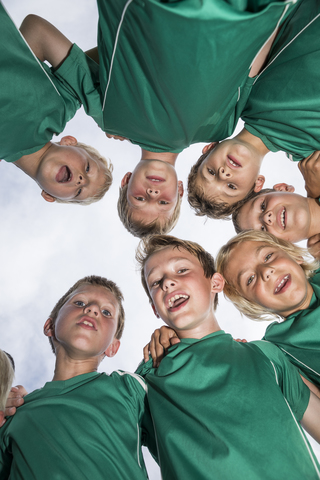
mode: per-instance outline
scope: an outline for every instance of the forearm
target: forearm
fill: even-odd
[[[65,59],[68,55],[73,44],[57,29],[51,24],[41,17],[34,15],[28,15],[23,21],[21,25],[20,30],[35,55],[42,61],[47,60],[56,69]]]
[[[320,400],[311,390],[310,395],[309,403],[306,411],[302,419],[301,424],[306,431],[320,444]]]

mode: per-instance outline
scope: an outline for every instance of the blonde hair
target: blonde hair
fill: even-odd
[[[211,278],[215,272],[215,266],[213,257],[197,243],[190,241],[182,240],[176,237],[167,235],[154,235],[141,240],[136,251],[136,260],[139,266],[141,277],[141,281],[144,289],[149,299],[150,303],[153,303],[144,274],[144,268],[147,261],[153,254],[162,250],[170,246],[179,250],[182,248],[197,258],[204,271],[204,276],[207,278]],[[216,295],[214,302],[214,309],[216,309],[218,302],[218,295]]]
[[[104,176],[104,183],[95,194],[91,197],[87,198],[83,200],[79,200],[75,198],[71,200],[64,200],[56,198],[56,203],[70,203],[84,205],[88,205],[98,201],[103,198],[105,194],[109,189],[112,183],[113,179],[112,173],[113,169],[113,164],[104,157],[93,147],[83,143],[78,142],[75,146],[80,148],[86,151],[90,157],[102,166],[102,170],[101,174]]]
[[[225,219],[229,220],[234,211],[240,208],[251,196],[254,191],[255,183],[254,184],[244,199],[238,201],[238,202],[231,204],[206,197],[203,187],[195,184],[198,176],[198,171],[205,158],[214,150],[210,149],[205,153],[203,154],[191,168],[188,178],[188,201],[197,216],[206,216],[213,219]]]
[[[57,318],[60,310],[62,307],[69,299],[75,290],[77,290],[80,286],[85,285],[101,286],[105,288],[109,291],[114,295],[118,302],[119,308],[119,313],[118,324],[117,329],[115,334],[115,338],[120,339],[122,335],[124,328],[125,315],[123,305],[122,303],[124,299],[122,293],[120,289],[116,284],[116,283],[103,277],[92,275],[83,278],[77,281],[58,301],[52,310],[49,316],[52,320],[52,324],[54,325]],[[55,353],[54,343],[53,342],[52,337],[49,337],[49,341],[53,351]]]
[[[318,261],[314,260],[308,250],[300,247],[285,240],[276,237],[268,232],[252,230],[245,230],[238,235],[230,239],[227,244],[222,247],[219,252],[216,259],[217,271],[225,277],[225,272],[232,252],[236,246],[242,243],[252,241],[265,243],[268,246],[279,248],[287,253],[294,261],[299,262],[301,267],[305,271],[306,278],[310,278],[314,273],[314,271],[319,265]],[[267,308],[246,299],[241,295],[233,284],[225,279],[226,281],[224,289],[224,293],[227,298],[232,301],[239,311],[250,319],[259,321],[262,320],[268,320],[281,317],[277,314],[272,312],[268,312]],[[304,262],[300,263],[302,258]],[[235,273],[234,278],[237,277]]]
[[[171,218],[162,221],[157,218],[148,224],[133,219],[133,212],[128,203],[127,196],[128,184],[119,189],[119,198],[117,204],[118,214],[120,219],[124,226],[130,233],[136,237],[141,238],[152,235],[159,234],[165,234],[169,232],[174,228],[178,221],[180,213],[182,198],[179,194],[175,208]]]
[[[3,411],[5,410],[6,401],[11,388],[14,376],[14,365],[11,355],[10,357],[7,353],[0,349],[0,410]]]

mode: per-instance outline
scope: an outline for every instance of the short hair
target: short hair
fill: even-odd
[[[240,208],[248,199],[250,195],[254,192],[255,183],[244,199],[238,201],[233,204],[228,204],[227,202],[211,200],[205,196],[203,187],[195,185],[199,168],[205,159],[213,150],[209,150],[203,154],[191,168],[188,178],[188,201],[190,205],[194,210],[197,216],[206,216],[213,219],[228,219],[235,209]]]
[[[118,324],[117,329],[115,334],[115,338],[120,339],[122,335],[124,327],[125,315],[123,305],[122,303],[124,299],[121,291],[114,281],[109,280],[104,277],[92,275],[93,276],[87,276],[77,281],[58,301],[52,310],[49,316],[52,320],[53,326],[57,318],[60,310],[63,306],[69,299],[75,290],[81,286],[84,285],[102,286],[112,293],[118,301],[119,309],[119,313]],[[50,336],[49,341],[51,345],[53,351],[55,354],[55,350],[52,338]]]
[[[14,374],[14,363],[12,357],[8,354],[2,350],[0,350],[0,410],[3,411],[5,410],[6,401],[13,382]]]
[[[77,142],[75,146],[81,148],[87,152],[93,160],[94,160],[102,166],[103,170],[100,174],[104,176],[104,183],[95,194],[91,197],[89,197],[84,200],[80,200],[76,198],[69,200],[63,200],[56,197],[56,203],[70,203],[84,205],[88,205],[98,201],[103,198],[105,194],[109,189],[112,183],[113,179],[112,173],[113,169],[113,164],[104,157],[93,147],[83,143]]]
[[[319,267],[319,262],[313,259],[308,250],[300,247],[285,240],[280,239],[269,233],[264,231],[250,230],[245,230],[238,235],[230,239],[220,250],[216,259],[217,271],[225,277],[226,268],[232,252],[235,247],[240,244],[249,241],[263,242],[273,247],[282,249],[295,261],[304,261],[300,265],[305,272],[306,278],[310,278],[314,274],[314,270]],[[282,317],[278,314],[268,311],[267,308],[246,299],[241,295],[233,284],[225,279],[224,295],[233,302],[238,310],[252,320],[268,320]],[[233,278],[237,278],[235,274]]]
[[[133,235],[139,238],[143,238],[150,235],[161,234],[165,234],[169,232],[174,228],[178,221],[180,213],[182,198],[179,194],[175,208],[172,217],[161,222],[158,217],[148,224],[133,219],[133,212],[128,203],[127,196],[128,184],[119,189],[119,198],[117,204],[118,214],[121,221],[125,228]]]
[[[238,218],[239,216],[240,211],[243,205],[247,202],[257,197],[258,196],[277,191],[274,189],[267,188],[263,189],[259,192],[254,192],[254,191],[249,195],[246,198],[245,202],[241,203],[241,205],[237,204],[237,208],[233,211],[232,216],[232,220],[235,230],[237,234],[243,231],[240,226]]]
[[[167,235],[154,235],[141,240],[136,251],[136,260],[139,266],[141,275],[141,281],[144,289],[149,299],[150,303],[153,303],[144,274],[144,268],[146,263],[150,256],[170,246],[179,250],[183,249],[185,250],[197,258],[203,269],[204,275],[206,278],[210,278],[216,273],[214,259],[210,253],[203,249],[198,243],[180,239],[176,237]],[[216,295],[214,302],[214,309],[216,309],[218,302],[218,295]]]

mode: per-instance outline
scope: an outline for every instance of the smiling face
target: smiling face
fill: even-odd
[[[221,284],[218,288],[215,283],[216,279],[221,277],[217,273],[211,278],[206,278],[202,267],[197,258],[183,248],[178,249],[170,246],[151,255],[146,262],[144,268],[144,274],[155,311],[168,326],[176,330],[180,338],[200,338],[216,330],[216,320],[214,314],[214,301],[216,293],[222,289]]]
[[[56,352],[62,348],[71,358],[84,359],[99,356],[105,354],[108,356],[114,355],[118,348],[120,343],[115,337],[118,325],[119,311],[119,304],[114,294],[102,286],[88,285],[82,285],[75,290],[67,301],[60,309],[54,324],[54,333]]]
[[[95,160],[83,149],[79,147],[62,143],[61,145],[51,144],[44,154],[40,162],[36,177],[37,182],[43,190],[42,196],[48,201],[53,201],[57,198],[63,200],[68,201],[76,199],[80,201],[92,197],[103,187],[105,182],[103,166]]]
[[[211,144],[207,146],[207,150],[203,149],[203,154],[209,149],[211,150],[198,169],[197,178],[195,184],[196,187],[201,187],[207,199],[233,204],[243,199],[255,185],[254,191],[258,191],[262,188],[264,181],[264,177],[259,174],[261,161],[261,157],[253,146],[238,139],[230,139],[217,144]]]
[[[245,241],[238,244],[232,249],[228,262],[224,271],[224,275],[227,282],[233,285],[242,296],[249,301],[264,307],[267,311],[278,314],[285,317],[298,310],[305,308],[309,305],[313,291],[309,283],[301,266],[280,248],[268,245],[263,242]]]
[[[127,201],[132,214],[132,219],[137,222],[148,224],[157,219],[167,220],[171,218],[177,204],[178,197],[183,195],[183,189],[182,182],[178,182],[175,168],[169,163],[159,160],[141,160],[132,173],[128,172],[122,180],[121,187],[128,184],[127,195]]]
[[[294,243],[307,238],[310,226],[311,218],[309,206],[307,199],[297,194],[285,192],[270,192],[270,193],[259,195],[245,203],[240,210],[237,218],[237,222],[241,230],[252,229],[266,231],[273,234],[277,237]]]

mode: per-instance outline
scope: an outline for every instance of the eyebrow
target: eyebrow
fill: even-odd
[[[262,250],[267,247],[269,247],[269,245],[262,245],[258,247],[257,246],[255,253],[255,257],[257,258],[261,251]],[[237,278],[237,282],[240,286],[240,282],[242,275],[249,269],[245,268],[238,273]]]

